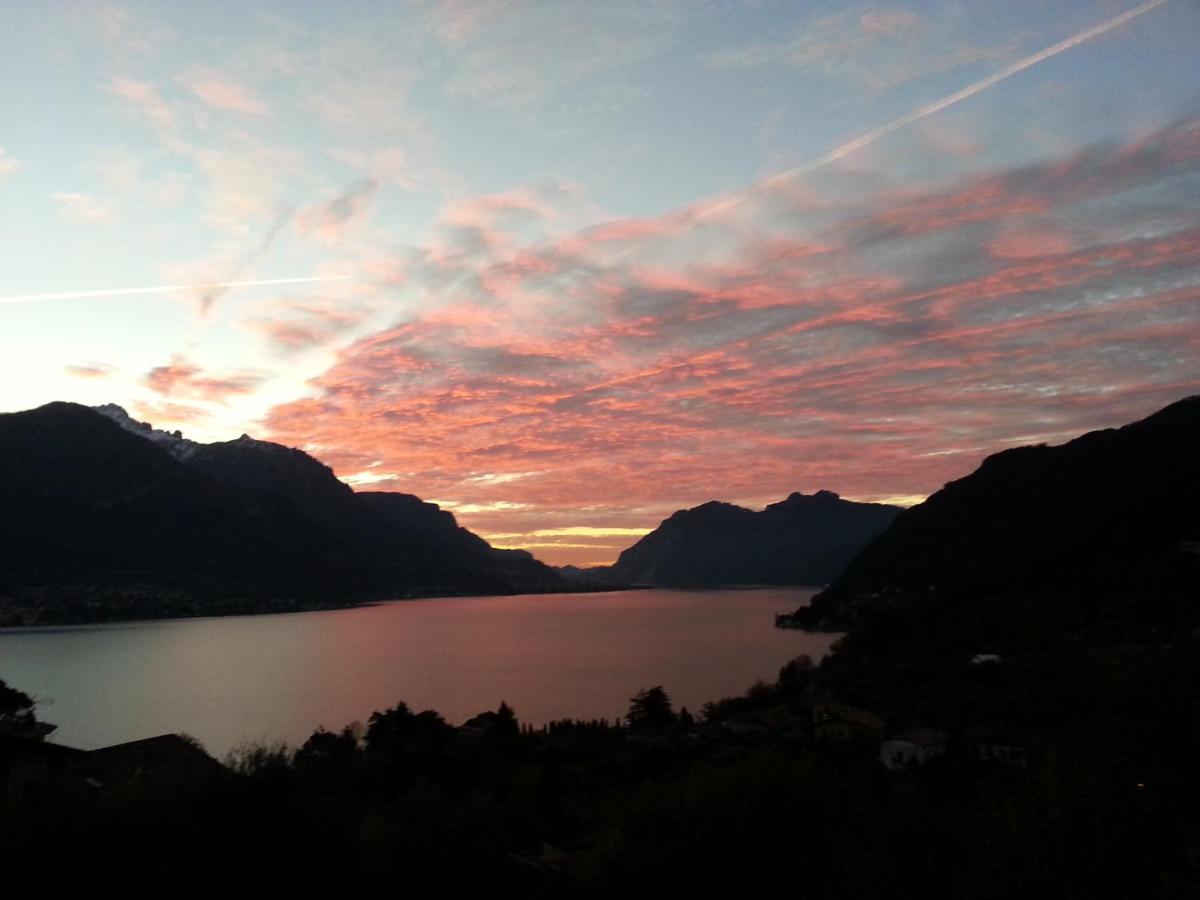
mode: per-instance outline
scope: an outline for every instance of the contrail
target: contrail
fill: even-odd
[[[250,287],[354,280],[354,275],[335,275],[291,278],[231,281],[116,289],[28,294],[0,297],[0,304],[11,304],[58,300],[121,296],[172,292],[177,291],[205,291],[207,295],[216,291],[239,287]]]
[[[278,209],[275,220],[264,236],[258,247],[247,254],[227,276],[230,281],[238,279],[260,258],[266,254],[276,237],[291,220],[293,213],[291,208],[285,206]],[[222,282],[207,289],[201,297],[199,306],[201,314],[207,314],[215,303],[228,289]]]
[[[740,194],[723,199],[694,213],[693,218],[698,220],[720,213],[741,203],[754,191],[772,186],[823,167],[880,139],[906,126],[961,102],[1016,74],[1096,37],[1162,5],[1169,0],[1150,0],[1011,64],[1005,68],[940,99],[920,107],[835,148],[813,160],[769,177]]]

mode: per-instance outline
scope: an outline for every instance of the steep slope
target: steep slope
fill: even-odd
[[[242,435],[237,440],[195,445],[185,458],[185,466],[215,482],[241,488],[272,492],[286,497],[311,521],[353,543],[369,541],[373,536],[374,517],[369,515],[356,500],[353,490],[337,478],[331,469],[300,450]]]
[[[170,432],[154,428],[148,423],[138,421],[132,418],[123,407],[110,403],[90,408],[108,418],[125,430],[145,438],[165,450],[176,459],[185,460],[200,444],[183,437],[180,431]]]
[[[933,608],[957,621],[969,611],[979,621],[995,622],[998,633],[1011,633],[1017,626],[1010,620],[1037,615],[1074,616],[1082,628],[1103,620],[1130,627],[1140,621],[1182,621],[1195,615],[1180,592],[1195,575],[1200,519],[1200,397],[1190,397],[1125,427],[1088,433],[1064,445],[1022,447],[990,456],[972,475],[948,484],[924,503],[903,513],[802,616],[812,626],[842,629],[885,617],[894,624],[922,609],[927,625],[934,626]],[[1038,609],[1034,597],[1053,593],[1055,604]],[[1194,596],[1200,597],[1200,581],[1189,582]]]
[[[827,490],[811,495],[797,493],[758,512],[726,503],[713,501],[672,515],[621,555],[606,575],[612,582],[669,586],[706,586],[726,584],[823,584],[833,579],[863,546],[886,528],[900,511],[896,507],[850,502]]]
[[[458,524],[453,514],[415,496],[394,492],[360,492],[353,495],[357,504],[370,513],[385,541],[384,552],[402,555],[408,561],[409,571],[429,584],[434,592],[480,593],[550,592],[568,587],[554,570],[535,559],[528,552],[497,550],[477,535]]]
[[[160,446],[128,432],[93,411],[72,404],[54,403],[34,410],[0,416],[0,593],[9,595],[8,611],[34,603],[44,617],[57,621],[67,608],[84,617],[103,618],[140,605],[139,615],[188,609],[197,595],[209,596],[214,612],[229,600],[247,608],[267,598],[307,596],[333,578],[342,583],[348,549],[333,536],[306,520],[290,502],[276,494],[218,485],[187,469]]]
[[[406,494],[356,494],[329,469],[303,452],[245,436],[235,441],[203,445],[134,421],[115,405],[96,410],[57,402],[38,409],[0,417],[0,622],[78,621],[340,605],[368,597],[547,591],[563,587],[559,577],[527,554],[503,553],[456,524],[452,515]]]
[[[396,492],[355,492],[327,466],[300,450],[243,436],[233,441],[196,445],[184,461],[188,467],[219,483],[277,493],[289,499],[309,520],[343,540],[363,555],[360,565],[383,593],[393,589],[404,593],[504,593],[561,588],[562,583],[552,570],[527,555],[515,556],[494,550],[486,541],[459,525],[452,514],[415,496]]]

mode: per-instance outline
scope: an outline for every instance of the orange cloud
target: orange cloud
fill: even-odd
[[[316,298],[292,299],[284,298],[267,305],[245,319],[246,326],[265,335],[277,349],[287,352],[300,351],[327,344],[363,321],[366,315],[364,310],[331,300]]]
[[[239,373],[216,376],[205,374],[200,367],[178,355],[173,357],[170,364],[153,368],[144,377],[143,384],[164,397],[183,397],[219,403],[225,403],[229,397],[251,393],[265,380],[265,376],[258,373]],[[188,415],[194,415],[198,411],[194,408],[188,408]]]
[[[105,378],[111,375],[114,370],[110,366],[99,364],[91,364],[87,365],[69,365],[64,368],[66,372],[74,377],[86,379],[96,379]]]

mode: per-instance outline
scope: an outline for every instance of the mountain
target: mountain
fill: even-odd
[[[114,405],[95,410],[69,403],[53,403],[34,410],[0,415],[0,624],[242,612],[340,605],[371,597],[554,590],[563,584],[553,571],[532,558],[496,550],[454,522],[453,515],[405,494],[356,494],[321,463],[301,451],[244,436],[235,441],[203,445],[136,422]]]
[[[32,411],[0,415],[0,622],[85,620],[134,614],[197,612],[194,597],[208,595],[212,612],[309,595],[311,585],[347,581],[340,574],[350,557],[349,548],[303,518],[286,498],[266,492],[236,489],[217,484],[186,468],[158,444],[128,432],[92,410],[71,404],[53,403]]]
[[[375,518],[357,499],[351,487],[338,479],[331,469],[303,451],[271,442],[256,440],[244,434],[236,440],[196,445],[183,459],[185,466],[215,482],[245,489],[267,491],[287,497],[306,518],[330,532],[359,545],[370,543],[379,530]]]
[[[396,492],[355,492],[326,466],[302,451],[242,435],[238,440],[196,446],[185,458],[185,465],[219,483],[280,494],[290,500],[308,520],[335,534],[373,559],[376,577],[385,593],[393,584],[407,592],[419,591],[426,594],[497,593],[555,590],[563,586],[555,572],[526,553],[496,550],[481,538],[459,525],[452,514],[415,496]]]
[[[620,555],[616,563],[603,573],[593,568],[576,577],[591,579],[602,577],[613,583],[667,586],[707,586],[745,584],[810,585],[826,583],[835,578],[859,550],[889,525],[900,511],[897,507],[846,501],[833,492],[821,490],[811,496],[797,493],[758,512],[716,500],[688,510],[678,511]]]
[[[1197,619],[1200,570],[1200,395],[1179,401],[1145,419],[1120,428],[1091,432],[1060,446],[1037,445],[1007,450],[987,458],[974,473],[948,484],[922,504],[909,509],[859,555],[836,582],[797,615],[809,626],[836,629],[872,625],[882,641],[886,623],[895,641],[902,632],[945,632],[946,640],[1021,641],[1035,634],[1093,633],[1098,629],[1181,628]]]
[[[186,460],[189,455],[202,445],[183,437],[181,431],[170,432],[154,428],[148,423],[138,421],[129,416],[124,408],[116,404],[105,404],[91,408],[108,418],[125,430],[143,437],[159,446],[177,459]]]
[[[519,593],[560,591],[569,587],[552,568],[538,561],[528,551],[495,549],[482,538],[458,524],[452,514],[413,495],[394,492],[363,492],[353,495],[361,509],[368,511],[379,529],[377,533],[388,554],[402,555],[429,585],[442,585],[440,593],[456,587],[454,593]]]

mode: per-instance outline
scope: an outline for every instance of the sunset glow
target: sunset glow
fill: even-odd
[[[909,505],[973,469],[987,453],[1132,421],[1200,388],[1200,8],[1189,2],[798,4],[446,3],[201,5],[33,3],[7,9],[0,58],[9,82],[0,121],[0,411],[60,400],[122,404],[136,417],[206,442],[249,434],[309,450],[359,490],[399,490],[438,503],[498,547],[525,548],[549,563],[604,564],[675,510],[716,499],[760,507],[798,491]]]

